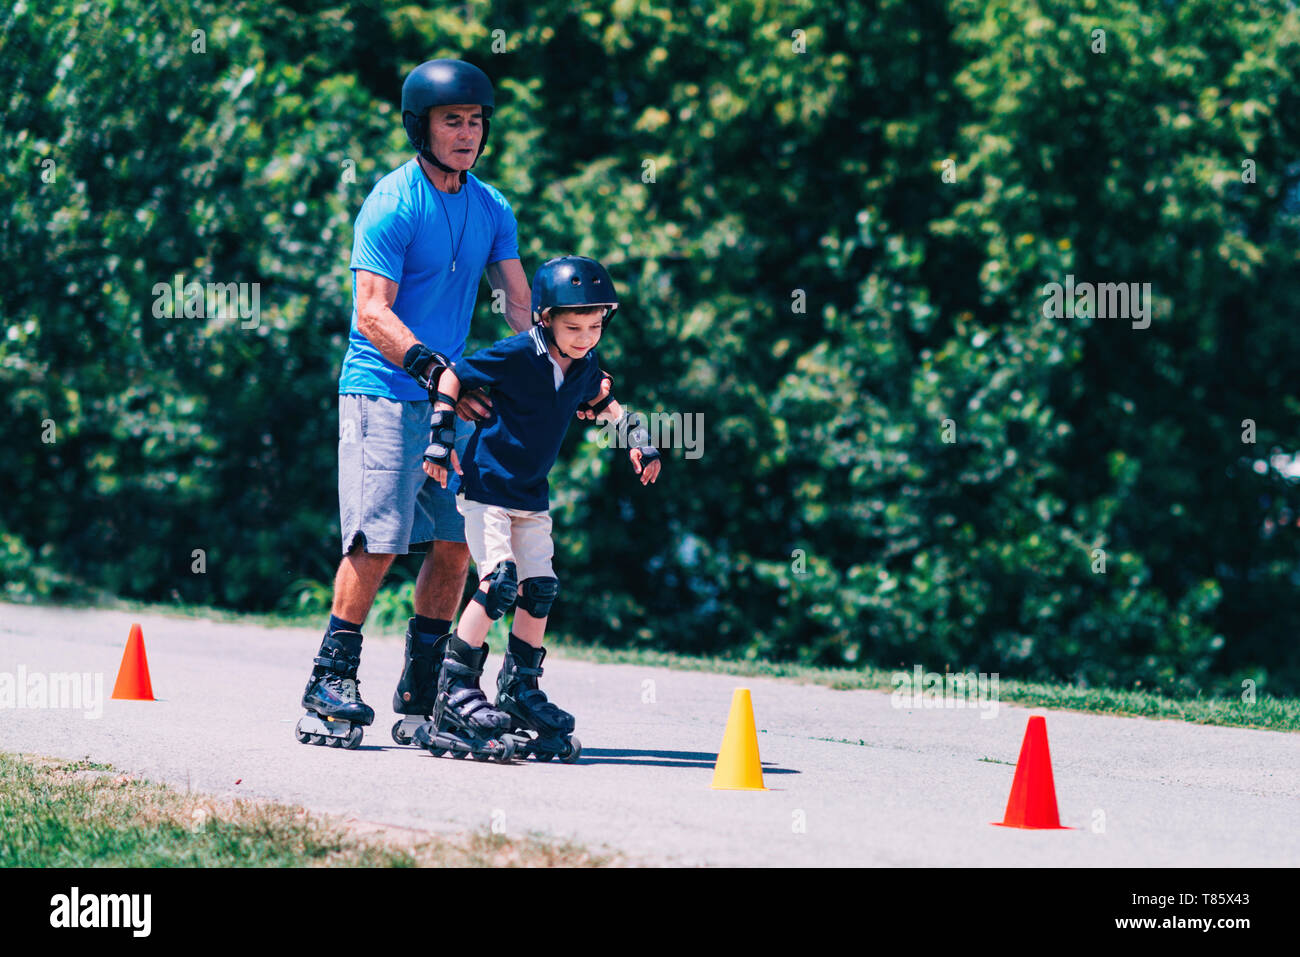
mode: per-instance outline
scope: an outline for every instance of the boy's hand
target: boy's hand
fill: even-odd
[[[423,455],[422,467],[426,474],[441,483],[442,487],[446,489],[447,466],[454,467],[461,474],[455,446],[456,439],[455,420],[452,410],[448,408],[435,408],[430,417],[430,438],[429,443]]]
[[[448,469],[444,466],[425,460],[422,467],[425,473],[438,482],[444,490],[447,486]],[[458,475],[463,475],[463,471],[460,466],[457,452],[453,448],[450,453],[451,464]]]
[[[599,413],[596,407],[608,396],[611,390],[613,379],[611,375],[602,370],[602,377],[601,386],[597,396],[590,401],[579,406],[576,414],[579,419],[596,419]]]
[[[635,471],[640,477],[642,486],[656,482],[662,466],[662,460],[658,450],[651,448],[644,449],[645,455],[641,448],[633,448],[629,450],[629,455]]]

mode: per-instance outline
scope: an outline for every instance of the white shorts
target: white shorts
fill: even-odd
[[[531,511],[501,507],[468,500],[463,493],[456,496],[456,507],[464,519],[465,538],[480,581],[492,572],[502,560],[516,563],[519,581],[536,577],[554,577],[552,564],[553,544],[551,535],[552,521],[547,510]]]

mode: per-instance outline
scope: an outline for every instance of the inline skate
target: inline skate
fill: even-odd
[[[441,663],[447,638],[429,638],[417,630],[414,617],[409,621],[406,636],[404,669],[393,696],[393,711],[402,717],[392,727],[392,738],[398,745],[410,745],[417,730],[431,719],[436,703]]]
[[[455,759],[470,756],[479,761],[494,759],[503,763],[513,758],[516,745],[515,739],[503,737],[511,717],[495,709],[478,685],[489,649],[486,643],[476,650],[453,633],[439,640],[438,644],[446,649],[439,674],[437,694],[433,717],[414,732],[414,742],[436,756],[450,753]]]
[[[307,712],[297,723],[294,734],[300,743],[355,750],[361,743],[364,728],[374,721],[374,712],[359,696],[357,673],[362,637],[359,632],[333,631],[325,634],[301,702]]]
[[[575,763],[581,755],[581,742],[571,735],[575,725],[574,717],[548,700],[546,694],[538,688],[538,679],[543,673],[542,665],[546,652],[545,648],[533,648],[511,633],[498,683],[496,707],[511,717],[509,733],[516,743],[516,753],[525,758],[530,754],[540,761],[549,761],[558,756],[564,763]]]

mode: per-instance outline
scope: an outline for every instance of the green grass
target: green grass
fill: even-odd
[[[0,753],[0,867],[230,867],[365,866],[369,867],[608,866],[622,860],[598,855],[572,843],[554,843],[538,837],[513,838],[485,833],[445,836],[405,829],[357,824],[292,806],[252,800],[223,800],[200,794],[184,793],[117,772],[105,764]]]
[[[1000,677],[999,701],[1003,703],[1079,712],[1175,720],[1201,724],[1292,732],[1300,731],[1300,698],[1259,695],[1249,704],[1236,697],[1175,697],[1140,689],[1085,688],[1061,682],[1024,681]],[[548,636],[548,646],[556,656],[601,663],[627,664],[755,677],[787,679],[843,690],[893,690],[896,671],[869,666],[852,669],[830,668],[759,660],[695,656],[641,649],[613,649],[578,643],[561,635]],[[320,627],[324,618],[317,612],[288,612],[276,614],[245,614],[193,605],[171,605],[107,599],[85,607],[279,627]],[[401,636],[406,621],[390,608],[375,625],[372,621],[369,636]]]

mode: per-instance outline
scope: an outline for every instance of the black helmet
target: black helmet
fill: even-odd
[[[451,59],[437,59],[422,63],[410,72],[403,84],[401,101],[403,125],[412,147],[427,160],[445,172],[457,172],[437,159],[428,148],[426,140],[428,129],[428,112],[432,107],[462,104],[481,104],[483,117],[483,134],[475,160],[479,158],[486,144],[490,127],[489,119],[494,109],[494,91],[490,80],[482,70],[467,62]]]
[[[532,308],[535,323],[539,322],[542,311],[552,307],[606,306],[604,321],[606,325],[618,307],[619,301],[612,279],[601,263],[586,257],[569,255],[551,259],[542,265],[535,273],[532,285]]]

